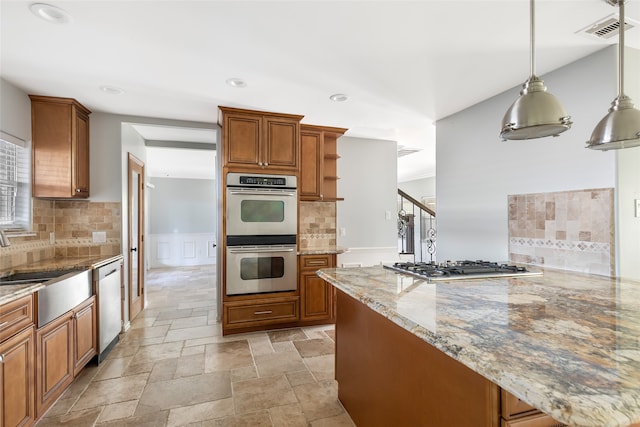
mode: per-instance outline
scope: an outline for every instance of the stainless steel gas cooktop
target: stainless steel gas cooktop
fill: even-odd
[[[525,276],[542,275],[542,271],[529,271],[525,267],[501,263],[480,260],[472,261],[465,260],[465,261],[448,262],[439,264],[419,262],[420,263],[404,262],[397,262],[393,264],[383,265],[383,267],[389,269],[402,273],[408,274],[431,281],[446,280],[455,280],[485,278],[504,277]]]

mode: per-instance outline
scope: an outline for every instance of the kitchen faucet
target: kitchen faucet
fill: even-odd
[[[4,230],[0,228],[0,247],[6,247],[10,246],[10,242],[7,236],[6,235]]]

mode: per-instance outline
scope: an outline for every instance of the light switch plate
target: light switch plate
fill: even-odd
[[[105,243],[106,241],[106,232],[102,231],[103,232],[94,232],[92,233],[93,243]]]
[[[635,199],[635,216],[636,218],[640,218],[640,199]]]

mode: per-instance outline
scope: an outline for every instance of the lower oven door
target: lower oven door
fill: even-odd
[[[226,252],[226,295],[234,295],[287,291],[297,290],[297,245],[261,245],[259,246],[228,246]]]

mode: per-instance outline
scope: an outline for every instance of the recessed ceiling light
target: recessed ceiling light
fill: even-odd
[[[29,6],[32,13],[38,17],[50,23],[63,24],[71,22],[72,20],[71,16],[64,10],[52,5],[41,3],[34,3]]]
[[[104,85],[99,88],[104,92],[108,94],[115,95],[119,95],[124,93],[124,90],[120,88],[114,86],[110,86]]]
[[[243,79],[239,78],[230,78],[226,80],[226,82],[227,84],[233,87],[242,88],[247,86],[246,82]]]
[[[336,102],[343,102],[348,100],[348,95],[344,94],[334,94],[330,96],[329,99]]]

